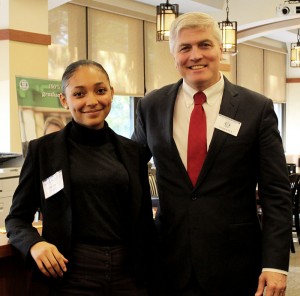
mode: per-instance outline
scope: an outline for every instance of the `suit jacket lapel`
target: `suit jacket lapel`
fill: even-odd
[[[53,171],[53,173],[55,173],[60,170],[62,170],[64,185],[64,186],[63,190],[67,198],[70,200],[71,194],[70,177],[69,164],[69,160],[67,146],[67,135],[68,131],[70,128],[70,124],[68,124],[64,129],[57,133],[56,137],[53,140],[53,145],[49,145],[48,148],[47,154],[49,155],[50,163],[52,167]]]
[[[172,145],[175,150],[177,151],[177,149],[175,143],[173,139],[173,119],[175,102],[177,97],[178,91],[182,83],[182,80],[180,80],[175,84],[173,84],[169,90],[167,92],[164,98],[161,98],[160,103],[160,107],[159,109],[161,113],[159,115],[161,119],[162,117],[162,122],[166,123],[165,128],[164,126],[165,138],[166,138],[168,143]]]
[[[198,180],[197,185],[203,181],[210,168],[211,168],[216,158],[216,155],[220,152],[223,145],[228,136],[228,134],[222,131],[215,128],[213,134],[209,149]],[[231,83],[224,77],[225,84],[224,87],[224,91],[221,104],[219,113],[229,118],[234,119],[236,115],[238,108],[239,103],[238,94],[235,89],[234,85]]]
[[[190,180],[185,167],[181,159],[180,155],[173,137],[173,119],[175,103],[179,89],[182,84],[182,79],[175,84],[173,85],[172,86],[167,94],[167,97],[163,99],[164,103],[166,106],[161,110],[166,110],[165,114],[161,114],[160,116],[166,117],[167,126],[166,133],[166,139],[168,139],[168,143],[170,143],[174,157],[174,162],[176,162],[177,166],[181,168],[183,178],[187,181],[186,182],[190,183]]]

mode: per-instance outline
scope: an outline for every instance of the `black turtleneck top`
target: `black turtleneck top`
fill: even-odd
[[[69,142],[70,176],[71,176],[72,192],[73,232],[74,241],[89,244],[95,244],[103,246],[108,246],[124,244],[128,227],[128,188],[129,178],[126,170],[120,161],[115,148],[110,139],[108,126],[106,122],[104,128],[97,130],[93,130],[82,126],[73,121],[70,133]]]

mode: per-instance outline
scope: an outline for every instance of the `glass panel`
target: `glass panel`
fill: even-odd
[[[278,118],[278,128],[280,132],[281,136],[283,136],[283,113],[282,108],[283,110],[282,105],[284,104],[280,104],[274,103],[274,110]]]
[[[132,97],[126,96],[118,96],[114,95],[113,101],[112,108],[107,118],[107,121],[110,127],[111,128],[117,133],[125,137],[130,138],[133,132],[134,126],[134,102]]]

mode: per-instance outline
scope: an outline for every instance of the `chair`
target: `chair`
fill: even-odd
[[[299,216],[300,214],[299,209],[299,205],[300,185],[300,174],[298,173],[294,173],[289,175],[291,187],[292,204],[293,210],[293,223],[292,232],[296,232],[299,244],[300,244],[300,230]]]
[[[149,173],[148,175],[150,187],[150,192],[152,197],[158,197],[158,193],[156,181],[156,177],[153,173]]]
[[[155,170],[151,169],[151,167],[149,167],[148,172],[148,176],[150,188],[150,191],[152,203],[153,216],[155,219],[155,217],[159,202],[158,192],[156,179],[156,175]]]
[[[288,163],[286,164],[288,171],[289,174],[293,174],[296,173],[296,164],[292,163]]]

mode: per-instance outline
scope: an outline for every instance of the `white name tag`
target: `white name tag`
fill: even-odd
[[[234,136],[237,136],[240,128],[241,126],[241,122],[236,121],[230,118],[223,115],[219,114],[216,120],[214,127],[225,132]]]
[[[50,197],[58,192],[64,188],[64,186],[62,174],[62,169],[46,179],[42,181],[44,193],[46,199]]]

